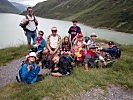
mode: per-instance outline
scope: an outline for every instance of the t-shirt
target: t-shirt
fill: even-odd
[[[67,43],[62,43],[62,51],[70,51],[71,49],[71,44]]]
[[[55,48],[59,45],[61,44],[59,44],[61,40],[61,38],[57,33],[56,36],[50,35],[48,37],[47,44],[48,42],[51,48]]]
[[[81,30],[79,26],[74,27],[76,26],[71,26],[68,32],[70,35],[71,33],[71,42],[73,39],[77,34],[77,33],[81,33]]]
[[[29,22],[27,26],[26,24],[26,28],[31,31],[35,31],[36,29],[36,25],[34,21],[35,16],[34,18],[34,16],[30,17],[28,14],[27,16],[29,20]],[[20,22],[23,23],[28,19],[26,17]]]

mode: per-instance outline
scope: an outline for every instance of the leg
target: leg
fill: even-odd
[[[30,32],[26,32],[26,34],[28,45],[28,49],[31,49],[31,33]]]

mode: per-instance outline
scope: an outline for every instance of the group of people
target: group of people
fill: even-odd
[[[31,7],[27,7],[27,14],[25,18],[21,21],[20,26],[24,29],[26,37],[27,37],[29,53],[26,57],[26,61],[22,64],[20,69],[16,77],[18,81],[22,81],[26,83],[32,83],[43,80],[44,76],[39,74],[41,66],[43,66],[43,68],[47,68],[49,70],[47,74],[49,75],[56,76],[61,76],[70,75],[72,71],[73,68],[72,63],[76,63],[78,64],[82,63],[86,72],[87,71],[89,67],[96,67],[97,65],[96,59],[99,59],[106,67],[107,63],[106,60],[103,55],[103,52],[108,56],[107,59],[114,59],[116,56],[117,49],[113,41],[109,41],[108,45],[110,46],[107,48],[98,47],[96,42],[95,41],[95,40],[97,36],[94,32],[88,38],[84,37],[79,26],[77,26],[77,20],[72,20],[73,25],[69,29],[68,34],[69,32],[69,35],[64,37],[64,39],[61,39],[61,37],[58,33],[57,27],[53,27],[51,28],[51,32],[46,41],[43,37],[44,33],[43,31],[38,31],[38,36],[36,33],[38,22],[35,16],[33,16],[33,12]],[[31,45],[31,39],[33,39],[33,43]]]

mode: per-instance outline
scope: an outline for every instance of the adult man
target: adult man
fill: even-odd
[[[51,55],[55,55],[53,54],[58,53],[60,46],[61,42],[61,38],[60,35],[57,34],[57,27],[52,27],[51,32],[53,33],[49,35],[47,41],[47,48],[50,54]]]
[[[25,32],[26,38],[27,36],[28,45],[28,49],[31,49],[31,39],[32,37],[33,41],[36,36],[36,31],[38,23],[37,19],[36,19],[34,15],[33,17],[33,14],[32,7],[28,7],[27,10],[27,14],[25,18],[21,21],[20,25],[23,29]]]
[[[81,30],[79,26],[77,26],[77,20],[73,20],[72,23],[73,21],[73,26],[70,27],[68,33],[69,33],[69,37],[71,40],[71,42],[74,42],[74,40],[77,34],[82,32],[81,31]]]

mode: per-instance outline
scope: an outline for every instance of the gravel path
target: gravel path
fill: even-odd
[[[14,60],[10,63],[5,66],[1,66],[0,69],[0,87],[2,87],[8,83],[12,83],[16,81],[15,77],[17,70],[18,72],[19,67],[24,59],[26,58],[24,57],[21,58],[16,60]]]

